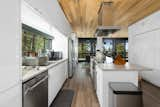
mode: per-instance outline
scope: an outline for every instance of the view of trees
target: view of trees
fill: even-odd
[[[23,54],[26,52],[33,52],[38,53],[38,52],[43,50],[44,49],[51,49],[51,44],[52,40],[49,39],[44,37],[43,35],[35,34],[35,33],[23,30],[22,35],[22,50]]]

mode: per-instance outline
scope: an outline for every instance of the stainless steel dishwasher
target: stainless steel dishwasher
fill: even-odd
[[[23,84],[23,107],[48,107],[48,73],[47,71],[45,72],[40,74],[28,81],[24,83]]]

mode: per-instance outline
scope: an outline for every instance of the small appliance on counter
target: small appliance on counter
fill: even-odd
[[[58,51],[50,51],[49,58],[49,60],[59,60],[63,58],[63,56],[62,52]]]
[[[50,50],[48,55],[49,59],[49,60],[53,60],[54,52],[54,50]]]

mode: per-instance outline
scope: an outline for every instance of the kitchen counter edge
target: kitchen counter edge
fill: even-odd
[[[24,83],[28,81],[38,75],[44,72],[48,72],[48,70],[54,67],[56,67],[56,65],[63,63],[63,62],[68,60],[68,58],[66,58],[56,61],[50,61],[48,62],[52,62],[54,63],[47,66],[39,66],[45,68],[42,70],[37,71],[39,72],[35,72],[33,71],[34,72],[31,71],[23,76],[22,77],[22,82]],[[33,73],[30,73],[31,72]]]

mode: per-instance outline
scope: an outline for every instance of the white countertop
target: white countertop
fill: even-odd
[[[23,66],[22,68],[22,81],[25,82],[34,77],[37,75],[39,75],[41,73],[48,71],[48,69],[52,68],[61,63],[69,59],[66,58],[65,59],[54,61],[50,61],[48,62],[52,63],[47,66],[37,66],[34,68],[30,66]],[[27,69],[23,69],[23,68],[27,67]]]
[[[96,65],[98,66],[98,67],[104,71],[151,71],[151,69],[137,65],[132,64],[128,63],[127,63],[124,65],[116,65],[112,63],[108,64],[102,63],[100,63]]]

